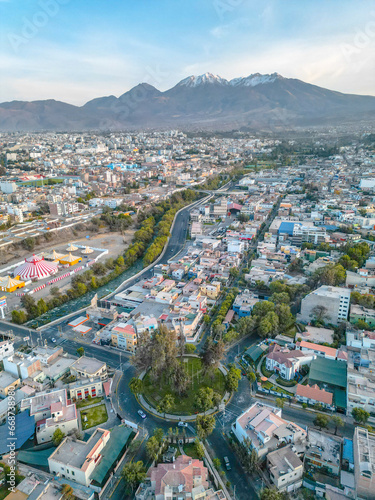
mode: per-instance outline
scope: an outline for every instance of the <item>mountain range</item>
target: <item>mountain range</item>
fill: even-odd
[[[112,95],[91,100],[82,106],[76,106],[55,100],[21,101],[0,103],[0,131],[94,131],[179,128],[185,130],[228,130],[245,128],[278,130],[314,126],[328,126],[346,123],[369,122],[375,118],[375,97],[340,93],[307,83],[297,79],[286,78],[276,73],[263,75],[258,73],[249,76],[227,80],[211,73],[198,76],[189,76],[170,89],[163,92],[146,83],[142,83],[118,97]]]

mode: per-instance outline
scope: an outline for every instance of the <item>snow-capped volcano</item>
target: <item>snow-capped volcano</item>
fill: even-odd
[[[263,75],[259,73],[255,73],[246,77],[241,77],[232,79],[228,83],[233,86],[238,86],[242,85],[246,87],[254,87],[263,84],[274,83],[276,80],[283,79],[283,77],[277,73],[267,74]]]
[[[206,73],[198,76],[192,75],[186,78],[179,82],[178,86],[195,87],[205,84],[215,84],[226,85],[229,83],[228,80],[224,79],[217,75],[210,73]]]

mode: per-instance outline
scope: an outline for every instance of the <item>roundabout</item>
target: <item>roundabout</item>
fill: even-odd
[[[179,392],[172,381],[163,374],[159,380],[153,380],[150,371],[144,371],[139,377],[140,384],[136,395],[139,402],[144,409],[154,415],[172,421],[178,421],[182,420],[191,421],[195,420],[198,415],[209,415],[214,413],[228,402],[230,394],[226,389],[226,381],[227,369],[221,365],[210,373],[205,373],[201,358],[195,355],[183,356],[179,361],[183,366],[188,377],[188,382],[184,391]]]

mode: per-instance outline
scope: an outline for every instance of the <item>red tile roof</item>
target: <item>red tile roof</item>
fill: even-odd
[[[316,384],[312,386],[299,384],[297,386],[296,395],[310,399],[316,401],[331,405],[333,398],[333,394],[324,390],[319,388]]]

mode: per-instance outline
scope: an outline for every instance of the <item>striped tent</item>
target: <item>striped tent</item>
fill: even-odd
[[[93,253],[94,250],[86,246],[84,250],[81,251],[82,254],[89,254]]]
[[[75,246],[71,243],[66,250],[68,252],[73,252],[79,249],[78,248],[78,247]]]
[[[26,260],[25,258],[25,263],[15,269],[13,273],[14,277],[18,277],[22,280],[35,280],[47,278],[56,273],[58,269],[56,262],[49,262],[44,260],[44,258],[36,255],[34,255]]]
[[[66,257],[67,254],[63,254],[57,253],[54,249],[53,252],[49,254],[44,254],[44,258],[47,260],[58,261],[65,257]]]
[[[9,277],[11,276],[7,276],[5,277],[0,277],[0,288],[2,291],[11,292],[15,291],[17,289],[24,287],[25,285],[24,281],[22,281]]]

